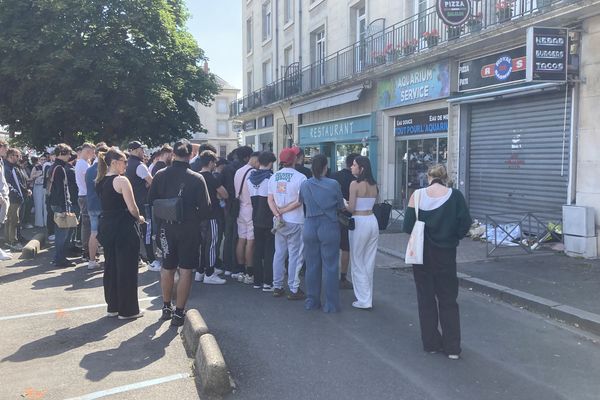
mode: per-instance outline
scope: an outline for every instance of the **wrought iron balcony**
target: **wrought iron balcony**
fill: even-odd
[[[473,13],[464,25],[457,27],[449,27],[439,18],[434,7],[372,34],[357,42],[303,68],[296,62],[286,69],[284,77],[231,103],[230,108],[230,117],[235,117],[243,114],[298,95],[307,94],[324,86],[344,81],[387,63],[393,63],[424,51],[429,51],[440,43],[449,42],[466,35],[477,35],[482,31],[499,24],[506,24],[513,20],[537,13],[543,13],[553,8],[560,7],[559,3],[564,4],[565,0],[472,0]]]

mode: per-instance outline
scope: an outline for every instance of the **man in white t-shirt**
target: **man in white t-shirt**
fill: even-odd
[[[95,146],[89,143],[84,143],[81,147],[78,159],[75,166],[75,176],[78,189],[78,201],[81,217],[81,241],[84,261],[89,259],[89,241],[91,229],[89,216],[87,206],[87,188],[85,178],[86,171],[90,166],[90,161],[94,156]]]
[[[275,251],[273,263],[273,297],[281,297],[285,293],[284,286],[285,264],[286,256],[289,255],[288,264],[288,285],[289,289],[288,300],[301,300],[306,297],[299,287],[300,282],[299,273],[303,263],[303,248],[302,231],[304,220],[302,204],[299,200],[300,185],[308,178],[294,169],[296,155],[293,149],[285,148],[280,152],[279,161],[284,166],[269,179],[268,203],[274,216],[283,222],[276,224],[277,228],[275,235]]]

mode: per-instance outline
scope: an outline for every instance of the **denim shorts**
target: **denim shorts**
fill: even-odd
[[[90,221],[90,228],[91,232],[96,233],[98,232],[99,217],[101,213],[101,211],[96,211],[88,210],[88,213]]]

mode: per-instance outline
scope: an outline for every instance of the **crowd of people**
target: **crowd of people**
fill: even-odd
[[[341,311],[339,289],[355,290],[353,307],[365,310],[373,308],[373,277],[379,232],[378,222],[372,211],[379,194],[368,157],[348,154],[345,169],[329,172],[327,157],[319,154],[312,157],[310,170],[303,165],[304,154],[299,147],[284,148],[278,156],[269,151],[257,152],[247,146],[238,147],[225,158],[219,158],[211,144],[193,145],[184,139],[171,146],[166,144],[150,154],[141,142],[130,142],[126,151],[100,143],[85,143],[74,150],[65,143],[56,145],[51,153],[25,159],[17,149],[0,140],[1,174],[0,184],[1,220],[5,220],[5,242],[9,249],[0,251],[0,258],[10,259],[10,250],[21,251],[21,226],[46,226],[49,241],[54,243],[53,263],[57,268],[76,265],[69,256],[78,255],[90,270],[104,268],[103,280],[108,316],[129,319],[142,317],[137,300],[138,269],[144,267],[151,271],[159,271],[163,301],[161,318],[178,327],[183,324],[186,304],[193,282],[221,285],[229,280],[251,285],[254,289],[291,300],[304,300],[305,310]],[[423,219],[436,233],[427,235],[424,266],[415,270],[424,348],[428,351],[443,351],[454,356],[460,354],[455,249],[471,222],[462,194],[445,186],[446,173],[443,166],[437,166],[428,175],[431,185],[420,199]],[[409,234],[414,223],[414,200],[411,196],[404,229]],[[66,222],[66,215],[76,215],[75,225]],[[303,272],[306,295],[300,286]],[[100,248],[104,256],[104,264],[99,261]],[[438,315],[443,332],[438,332]]]

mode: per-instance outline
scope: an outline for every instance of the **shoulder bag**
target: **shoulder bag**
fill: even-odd
[[[418,220],[419,212],[420,191],[426,189],[419,189],[414,192],[414,203],[415,207],[416,221],[414,225],[407,245],[405,257],[405,264],[422,265],[423,263],[423,257],[424,237],[425,223]]]
[[[153,216],[158,219],[173,223],[182,223],[184,218],[183,213],[183,201],[182,196],[185,183],[181,183],[177,197],[162,199],[157,199],[153,201]]]
[[[252,168],[249,168],[244,175],[241,183],[239,191],[236,197],[230,199],[228,211],[229,213],[232,217],[237,219],[239,216],[241,205],[241,203],[239,197],[241,195],[246,179],[247,176],[250,171],[252,171]]]
[[[63,184],[64,182],[65,206],[65,212],[54,212],[54,221],[57,227],[64,229],[74,228],[78,226],[79,222],[76,214],[71,211],[71,202],[69,190],[68,185],[68,179],[65,168],[61,166],[59,167],[63,169],[64,177]],[[53,182],[55,170],[60,166],[56,166],[51,177]]]
[[[373,208],[373,213],[377,220],[379,226],[379,230],[385,230],[389,224],[389,221],[392,208],[391,204],[386,202],[381,203],[376,203]]]

